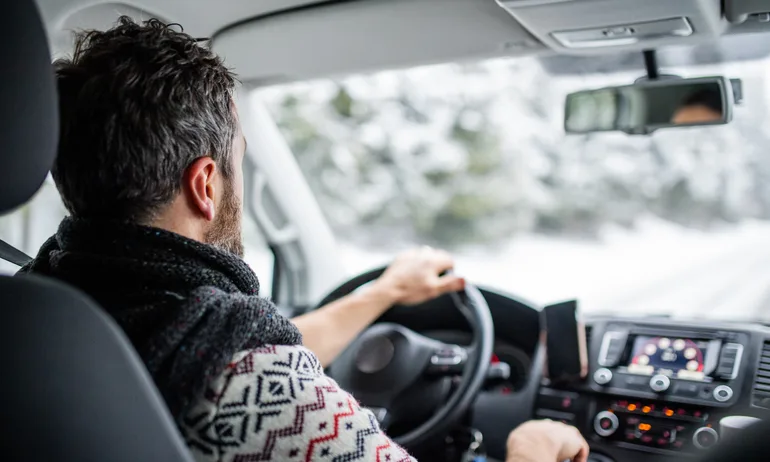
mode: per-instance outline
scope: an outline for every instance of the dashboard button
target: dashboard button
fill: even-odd
[[[598,362],[599,365],[605,367],[613,367],[618,363],[625,349],[628,332],[620,331],[607,331],[603,338],[599,353]]]
[[[596,383],[600,385],[605,385],[609,383],[612,379],[613,375],[609,369],[605,368],[597,369],[593,375],[593,378]]]
[[[666,391],[669,387],[671,382],[667,376],[663,375],[656,375],[651,378],[649,383],[650,387],[653,391],[658,393]]]
[[[542,388],[539,394],[537,407],[565,412],[574,412],[581,408],[582,402],[579,394],[575,393],[557,391],[549,388]]]
[[[634,389],[638,389],[640,390],[648,388],[649,381],[647,377],[641,376],[627,376],[625,379],[625,384],[627,388]]]
[[[536,418],[541,419],[549,419],[562,422],[563,423],[572,424],[575,420],[575,414],[571,413],[557,411],[549,409],[541,409],[535,409],[535,414]]]
[[[731,399],[733,395],[733,390],[729,386],[725,385],[719,385],[714,389],[713,393],[714,399],[720,402],[725,402]]]
[[[695,397],[699,394],[700,390],[700,385],[696,383],[680,382],[673,388],[673,393],[680,396],[691,397]]]
[[[597,414],[594,420],[594,431],[600,436],[605,437],[612,436],[619,427],[619,420],[615,414],[607,411],[602,411]]]
[[[736,343],[728,343],[722,348],[717,369],[715,375],[720,378],[728,380],[735,379],[738,374],[743,352],[743,345]]]
[[[693,433],[693,443],[697,448],[701,449],[705,449],[709,448],[713,446],[718,442],[719,438],[718,434],[713,428],[707,427],[701,427]]]

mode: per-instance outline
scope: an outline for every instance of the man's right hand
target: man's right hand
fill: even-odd
[[[507,445],[507,462],[562,462],[568,460],[575,462],[587,462],[589,451],[588,444],[576,428],[561,423],[548,420],[527,421],[509,434]]]

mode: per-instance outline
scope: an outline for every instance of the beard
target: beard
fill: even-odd
[[[206,233],[204,237],[206,243],[244,258],[244,248],[242,240],[241,221],[242,209],[240,201],[235,195],[233,186],[231,181],[225,181],[225,188],[219,213],[216,216],[211,227]]]

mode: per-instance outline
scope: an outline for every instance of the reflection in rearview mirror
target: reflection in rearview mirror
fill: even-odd
[[[644,81],[632,85],[577,92],[567,96],[565,112],[565,130],[569,133],[586,133],[604,131],[622,131],[634,134],[645,134],[660,128],[682,126],[711,125],[728,123],[732,117],[733,96],[729,80],[723,77],[708,77],[706,78]]]
[[[675,110],[671,120],[672,125],[702,124],[700,123],[714,123],[722,121],[724,117],[724,109],[721,95],[718,88],[706,88],[694,92],[684,98],[681,103]]]

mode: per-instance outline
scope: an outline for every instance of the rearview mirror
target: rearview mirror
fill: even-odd
[[[725,124],[732,120],[733,92],[731,82],[725,77],[706,77],[691,79],[668,79],[643,81],[630,85],[575,92],[567,96],[565,111],[565,130],[569,133],[585,133],[605,131],[621,131],[632,134],[647,134],[661,128],[673,127]]]

